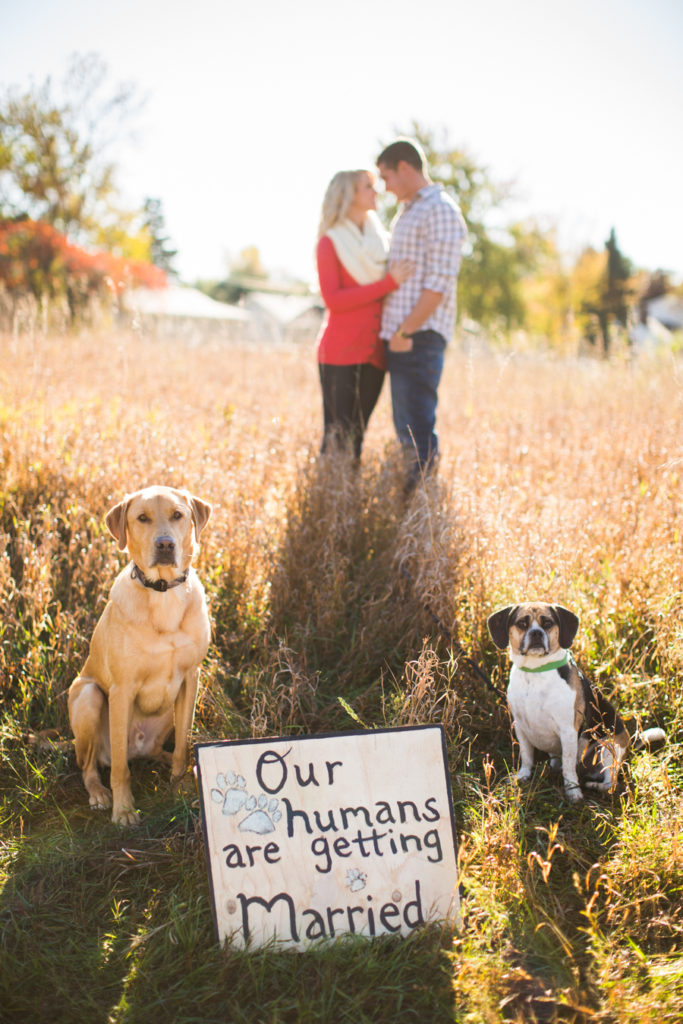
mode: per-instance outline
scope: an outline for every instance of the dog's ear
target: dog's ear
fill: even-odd
[[[212,509],[211,505],[191,495],[190,494],[189,499],[192,515],[193,522],[195,527],[195,532],[198,537],[210,517]]]
[[[120,550],[125,550],[127,543],[127,535],[126,524],[127,512],[130,502],[130,497],[127,497],[117,505],[110,509],[105,518],[105,522],[111,534],[117,541]]]
[[[495,644],[499,649],[503,650],[507,648],[509,643],[509,625],[512,614],[516,611],[518,606],[508,606],[495,612],[488,618],[487,623],[488,629],[492,639]]]
[[[553,607],[559,622],[559,642],[561,647],[566,649],[570,647],[576,635],[579,625],[579,619],[574,613],[559,605],[554,605]]]

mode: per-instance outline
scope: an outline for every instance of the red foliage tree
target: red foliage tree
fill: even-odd
[[[69,242],[65,236],[45,222],[23,219],[11,221],[0,221],[0,282],[12,293],[29,293],[40,299],[46,295],[51,298],[63,296],[67,300],[72,318],[85,308],[92,299],[120,295],[125,289],[134,287],[163,288],[167,283],[164,271],[149,263],[123,259],[103,251],[90,252]]]

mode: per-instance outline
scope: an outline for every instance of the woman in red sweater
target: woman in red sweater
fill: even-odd
[[[324,428],[322,451],[329,450],[332,444],[351,447],[357,460],[360,456],[365,429],[380,394],[385,372],[384,346],[379,337],[382,299],[408,278],[414,269],[407,259],[391,265],[387,270],[388,238],[375,212],[376,196],[372,175],[367,171],[340,171],[331,181],[324,198],[318,235],[317,262],[321,293],[328,312],[318,340],[318,359],[323,400]]]

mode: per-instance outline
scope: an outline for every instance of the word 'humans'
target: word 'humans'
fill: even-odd
[[[286,812],[287,836],[293,838],[295,831],[295,825],[299,825],[310,835],[315,832],[344,831],[360,819],[368,829],[378,825],[393,825],[424,821],[432,823],[438,821],[441,816],[434,797],[429,797],[425,800],[421,811],[415,801],[399,800],[393,803],[383,800],[375,801],[374,807],[368,808],[363,805],[342,807],[328,810],[325,815],[316,809],[311,815],[305,811],[294,808],[288,798],[284,797],[281,802]]]

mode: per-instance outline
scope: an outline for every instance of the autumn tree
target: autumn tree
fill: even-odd
[[[533,269],[523,277],[521,288],[525,313],[524,325],[532,339],[544,341],[557,348],[566,348],[574,341],[571,283],[571,277],[557,243],[554,229],[541,229],[533,239]]]
[[[570,276],[571,304],[574,311],[577,329],[580,335],[593,345],[597,344],[599,333],[599,325],[598,312],[605,269],[604,253],[589,246],[583,250],[572,267]]]
[[[115,165],[110,156],[113,143],[119,140],[124,126],[138,105],[133,85],[123,85],[110,89],[106,64],[95,54],[73,55],[65,78],[56,85],[49,76],[41,85],[32,84],[27,90],[11,87],[0,98],[0,217],[7,219],[26,218],[45,222],[75,241],[102,245],[108,229],[119,229],[124,212],[118,208],[118,195],[114,180]],[[130,215],[129,222],[134,228],[134,215]]]
[[[93,299],[110,299],[121,294],[124,289],[141,285],[150,288],[163,288],[166,283],[165,272],[148,262],[120,258],[108,252],[87,250],[73,244],[61,233],[44,221],[18,219],[0,222],[0,288],[6,289],[11,297],[31,295],[38,301],[60,299],[65,300],[72,323],[84,314]]]

